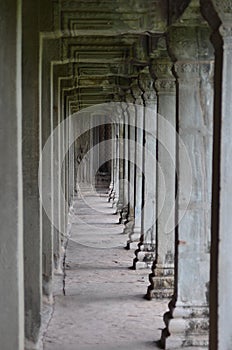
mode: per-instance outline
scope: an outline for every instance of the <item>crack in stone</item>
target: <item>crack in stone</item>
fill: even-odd
[[[69,240],[68,236],[64,245],[64,249],[63,262],[63,294],[65,297],[66,293],[66,281],[65,283],[66,275],[66,260],[67,254],[66,254],[69,241]]]

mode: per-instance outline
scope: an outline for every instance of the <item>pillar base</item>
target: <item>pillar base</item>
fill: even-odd
[[[135,257],[133,265],[135,269],[151,268],[155,259],[155,256],[156,254],[154,250],[141,250],[139,249],[144,249],[140,247],[135,253],[136,255],[136,259]]]
[[[165,314],[164,317],[166,328],[162,330],[162,333],[160,341],[161,346],[166,350],[173,349],[187,348],[192,347],[200,349],[209,349],[209,311],[207,306],[196,306],[186,305],[177,303],[176,307],[171,311]]]
[[[108,196],[108,202],[110,202],[111,201],[114,189],[114,185],[113,182],[111,182],[109,187]]]
[[[25,350],[39,350],[40,348],[40,343],[39,341],[35,343],[27,339],[25,339]]]
[[[109,193],[108,202],[112,202],[112,204],[116,196],[115,190],[113,188],[112,191]]]
[[[60,265],[58,268],[54,269],[54,275],[60,276],[58,275],[63,275],[63,271]]]
[[[134,227],[132,231],[129,235],[129,238],[127,242],[127,249],[131,249],[136,250],[138,249],[138,245],[140,241],[141,235],[141,228],[139,227]]]
[[[43,276],[43,281],[42,285],[43,293],[43,300],[45,303],[52,304],[53,302],[53,296],[52,279],[48,279]]]
[[[116,210],[116,214],[118,210],[119,201],[119,199],[118,195],[115,194],[112,199],[112,208]]]
[[[130,236],[130,235],[133,231],[134,225],[134,219],[129,217],[127,221],[124,225],[125,225],[124,229],[122,233],[127,235]]]
[[[150,269],[152,265],[152,263],[143,261],[136,261],[133,266],[134,266],[135,271],[136,270],[145,269]]]
[[[150,300],[155,299],[160,299],[169,298],[169,299],[173,296],[174,290],[174,276],[155,276],[153,277],[152,278],[152,282],[150,286],[149,286],[147,290],[146,299]]]
[[[130,238],[127,242],[126,249],[131,250],[136,250],[139,242],[139,238],[137,241],[131,241],[131,240]]]
[[[152,270],[154,271],[149,275],[150,286],[149,284],[147,291],[146,298],[146,299],[150,300],[154,298],[172,298],[172,297],[174,293],[174,267],[172,266],[166,266],[164,267],[154,262]]]
[[[124,224],[125,225],[128,221],[128,207],[126,206],[127,207],[123,207],[120,211],[120,215],[119,222],[120,224]]]
[[[56,254],[54,256],[54,274],[57,275],[62,275],[63,273],[62,266],[61,268],[62,264],[62,260],[61,256],[60,256]]]

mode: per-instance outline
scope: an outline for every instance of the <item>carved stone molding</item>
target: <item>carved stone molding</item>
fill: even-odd
[[[151,73],[157,78],[171,78],[173,77],[172,72],[173,63],[169,55],[167,48],[167,38],[163,36],[159,38],[157,42],[157,46],[156,50],[153,51],[151,55],[152,56],[151,63]]]
[[[198,76],[199,70],[199,64],[196,62],[181,62],[181,61],[174,64],[175,70],[175,71],[179,77],[184,76],[182,75],[187,75]]]
[[[155,82],[155,86],[156,90],[160,93],[161,92],[175,92],[176,88],[176,83],[174,78],[172,79],[157,79]]]
[[[176,62],[174,66],[175,67],[175,71],[179,79],[185,79],[191,81],[190,79],[194,80],[195,79],[202,79],[209,80],[213,78],[214,68],[213,70],[214,64],[214,60],[210,60],[208,61],[188,62],[184,62],[180,61]]]
[[[214,78],[214,60],[212,60],[208,62],[205,62],[199,65],[199,72],[202,80],[207,80],[213,84]]]
[[[227,23],[229,27],[231,25],[232,15],[232,0],[213,0],[213,3],[214,7],[222,21],[223,24]]]
[[[150,73],[148,69],[148,67],[145,68],[145,69],[140,72],[138,79],[139,86],[143,92],[154,89],[153,88],[153,78],[152,78]]]
[[[224,42],[224,48],[227,49],[232,50],[232,23],[231,21],[231,25],[230,27],[226,26],[224,26],[222,25],[219,30]]]
[[[135,104],[139,104],[141,105],[143,104],[142,93],[142,92],[138,85],[133,85],[132,88],[132,93],[135,100]]]
[[[139,83],[140,89],[142,90],[143,94],[143,99],[146,105],[150,105],[156,103],[157,98],[156,93],[154,87],[154,81],[149,71],[148,67],[147,67],[142,71],[140,72],[138,81]]]
[[[152,64],[152,70],[153,70],[156,77],[159,78],[165,78],[172,77],[172,71],[173,63],[169,61],[155,60]]]
[[[155,87],[158,92],[175,92],[176,87],[175,83],[175,79],[172,72],[173,64],[170,59],[169,60],[167,56],[165,57],[166,58],[153,60],[152,67],[152,69],[157,79],[155,82]]]
[[[157,96],[155,91],[154,89],[149,91],[148,91],[143,94],[144,101],[146,106],[155,104],[157,101]]]

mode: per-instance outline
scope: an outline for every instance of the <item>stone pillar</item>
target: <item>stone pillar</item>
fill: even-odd
[[[223,41],[222,56],[222,68],[216,64],[217,73],[221,71],[221,81],[217,84],[220,90],[219,106],[216,107],[214,139],[215,146],[214,169],[214,187],[216,187],[216,194],[213,198],[215,205],[213,215],[213,225],[212,238],[218,246],[218,252],[212,250],[211,259],[217,262],[213,272],[217,283],[211,287],[218,291],[217,300],[211,298],[211,309],[216,307],[215,313],[211,312],[211,317],[218,318],[215,320],[211,320],[211,324],[216,323],[216,329],[211,329],[211,340],[210,347],[214,350],[229,350],[232,345],[232,331],[230,326],[232,322],[231,310],[232,304],[231,298],[232,288],[232,275],[231,268],[232,258],[231,253],[232,245],[231,226],[232,222],[231,209],[232,185],[231,157],[232,151],[232,0],[221,2],[213,0],[213,4],[220,17],[222,24],[219,30]]]
[[[129,234],[129,238],[127,244],[127,249],[136,249],[142,232],[142,218],[143,196],[143,152],[144,130],[143,131],[144,123],[144,112],[143,107],[142,92],[137,83],[132,88],[132,92],[134,96],[135,100],[135,122],[136,128],[135,135],[136,139],[135,152],[135,166],[136,164],[135,173],[135,189],[134,193],[135,199],[134,224],[133,231]]]
[[[58,65],[53,66],[52,64],[53,85],[52,102],[53,124],[54,130],[58,126],[59,122],[58,103],[58,90],[59,86],[58,82],[59,76]],[[54,274],[62,273],[60,261],[61,246],[60,233],[57,227],[53,227],[53,247],[54,269]],[[53,144],[54,154],[53,159],[54,157],[54,177],[60,179],[59,171],[60,157],[60,139],[58,135],[54,140]],[[53,201],[54,211],[53,215],[56,222],[60,222],[58,216],[60,212],[60,196],[59,189],[53,186]]]
[[[67,159],[63,164],[61,175],[62,188],[63,192],[63,199],[61,203],[61,223],[63,228],[63,232],[65,232],[65,234],[69,233],[69,221],[68,223],[69,215],[68,217],[69,210],[67,198],[67,171],[66,167],[67,163]],[[73,85],[73,83],[72,79],[67,78],[67,79],[62,81],[61,87],[60,106],[60,118],[63,123],[66,118],[67,114],[67,93]],[[61,146],[61,159],[63,162],[63,157],[66,147],[66,130],[67,124],[65,124],[65,125],[61,130],[60,140]]]
[[[40,47],[41,63],[40,69],[41,87],[40,105],[41,111],[41,127],[40,132],[41,138],[40,142],[41,152],[48,138],[50,137],[53,130],[53,115],[51,112],[52,95],[51,64],[52,60],[58,59],[59,47],[59,40],[54,40],[44,39]],[[43,292],[48,302],[52,302],[52,290],[53,268],[53,226],[44,209],[42,209],[41,221],[42,237],[42,244]],[[53,189],[53,141],[51,141],[51,148],[48,152],[47,156],[43,159],[41,181],[42,197],[46,196],[50,203],[51,211],[51,216],[53,216],[53,197],[52,199]]]
[[[123,193],[123,206],[121,214],[121,218],[120,223],[124,223],[123,224],[127,223],[128,217],[129,207],[128,209],[129,203],[129,146],[130,148],[129,141],[129,117],[127,109],[128,106],[126,102],[124,102],[121,104],[123,119],[123,155],[122,153],[123,161],[123,178],[124,182]],[[126,94],[124,97],[126,98]]]
[[[63,273],[61,268],[62,260],[62,236],[64,232],[64,214],[63,207],[64,209],[63,199],[61,195],[60,185],[58,188],[53,187],[53,194],[54,216],[55,222],[58,222],[58,227],[53,227],[53,244],[54,266],[54,273],[59,274]],[[60,82],[61,76],[65,76],[67,73],[67,65],[60,64],[52,65],[53,71],[53,93],[52,97],[53,105],[53,128],[55,129],[61,123],[60,98]],[[61,167],[61,160],[62,149],[61,136],[62,130],[58,128],[58,132],[54,138],[53,146],[54,150],[54,175],[58,180],[58,184],[62,183],[61,182],[61,173],[59,170]]]
[[[135,144],[136,135],[135,128],[135,106],[131,106],[133,105],[135,100],[132,95],[131,89],[130,88],[126,94],[126,99],[127,107],[126,111],[127,115],[127,119],[129,124],[128,133],[128,137],[130,142],[130,146],[128,150],[128,156],[130,161],[129,164],[129,170],[128,168],[129,176],[129,191],[128,196],[129,200],[128,207],[128,215],[123,232],[123,234],[125,234],[129,236],[133,232],[134,222],[135,197],[135,192],[134,194],[135,186],[135,152],[134,145],[132,148],[132,144]]]
[[[0,289],[0,308],[1,312],[0,317],[0,336],[2,349],[11,349],[24,350],[24,308],[23,237],[23,203],[22,170],[22,123],[21,68],[22,60],[21,41],[22,29],[21,21],[22,17],[21,6],[21,1],[10,0],[9,2],[1,1],[0,5],[1,21],[0,41],[2,50],[0,58],[0,74],[1,78],[0,91],[0,104],[1,108],[0,129],[0,150],[1,154],[0,159],[0,176],[1,190],[0,201],[1,209],[0,213],[1,227],[0,262],[0,274],[1,278]]]
[[[138,248],[135,252],[136,258],[134,259],[133,266],[135,269],[142,268],[147,268],[151,266],[155,258],[156,236],[156,165],[157,121],[157,100],[156,93],[153,86],[153,80],[147,67],[139,74],[139,83],[143,92],[144,108],[144,150],[143,148],[144,156],[144,197],[143,220],[143,229]]]
[[[115,129],[115,125],[113,122],[111,125],[111,137],[112,141],[111,144],[112,149],[111,166],[111,181],[109,189],[109,195],[108,199],[109,203],[114,197],[114,195],[116,180],[115,176],[116,160],[116,140]]]
[[[118,211],[119,198],[120,188],[120,182],[119,184],[120,178],[120,164],[119,160],[120,154],[120,140],[119,142],[120,134],[120,116],[121,108],[118,106],[115,111],[116,114],[115,114],[114,118],[115,122],[114,126],[115,130],[114,132],[115,136],[115,153],[114,172],[114,179],[115,179],[112,204],[112,207],[115,208],[115,215]],[[115,94],[115,102],[119,101],[118,100],[118,99]]]
[[[59,199],[60,197],[59,206],[59,225],[61,229],[61,232],[66,233],[67,227],[67,203],[65,199],[65,170],[62,166],[62,170],[59,174],[58,179],[59,183],[61,183],[61,187],[62,189],[58,188],[60,192],[63,188],[64,196],[63,193],[58,193]],[[71,81],[70,77],[63,79],[59,79],[58,100],[58,120],[61,124],[64,120],[64,89],[68,87],[70,87],[70,81]],[[60,165],[63,161],[63,157],[65,145],[64,134],[65,131],[63,126],[63,128],[60,128],[58,136],[59,152],[59,163]],[[61,237],[61,244],[63,244],[63,234]]]
[[[154,297],[157,298],[172,297],[174,290],[174,265],[175,243],[175,200],[176,154],[176,86],[175,79],[172,73],[172,65],[167,53],[164,49],[157,51],[158,58],[153,60],[152,69],[157,79],[155,85],[158,95],[157,141],[158,139],[157,150],[158,163],[157,172],[157,235],[156,258],[152,267],[152,272],[149,276],[150,284],[148,288],[146,297],[150,300]],[[166,230],[168,220],[173,229],[168,233]],[[165,42],[163,46],[165,48]],[[163,123],[167,121],[167,124]],[[163,142],[165,139],[165,145]]]
[[[74,145],[71,145],[69,149],[68,158],[69,177],[68,179],[69,185],[69,205],[71,208],[74,194]],[[68,126],[68,144],[70,139],[72,139],[73,127],[71,119],[69,119]],[[87,172],[86,170],[85,177],[88,183]]]
[[[118,120],[118,165],[119,189],[118,187],[119,192],[118,197],[118,201],[116,205],[117,211],[118,212],[120,216],[119,221],[120,224],[122,221],[122,215],[124,207],[124,156],[124,121],[123,110],[121,106],[120,105],[119,111],[120,109],[120,114]]]
[[[89,117],[88,120],[89,138],[89,147],[90,151],[94,146],[94,142],[93,137],[94,136],[93,127],[92,128],[93,122],[92,117]],[[88,176],[91,187],[91,189],[94,182],[93,179],[93,166],[94,156],[93,152],[90,152],[89,161],[89,176]],[[75,158],[76,160],[77,155],[76,153]],[[109,192],[109,198],[107,199],[110,199],[110,194]],[[76,152],[76,146],[75,148],[75,154]]]
[[[38,1],[33,2],[26,0],[22,4],[22,13],[23,17],[22,28],[22,56],[23,60],[22,79],[22,100],[23,122],[22,126],[23,140],[22,148],[23,158],[23,184],[24,228],[24,277],[25,299],[25,334],[27,341],[26,348],[30,347],[30,343],[37,344],[41,322],[42,275],[42,240],[40,228],[40,210],[38,180],[39,148],[39,79],[38,75],[39,63],[39,36],[38,19],[39,5]]]
[[[94,142],[94,150],[95,148],[94,157],[94,165],[95,173],[99,169],[99,165],[100,161],[99,156],[99,145],[100,141],[99,132],[99,127],[95,127],[94,130],[93,136]],[[95,174],[94,172],[95,180],[96,182],[96,173]],[[99,117],[95,115],[94,118],[98,118]]]
[[[67,208],[67,215],[68,215],[70,200],[70,190],[69,177],[70,171],[69,164],[70,154],[70,150],[68,150],[66,154],[64,162],[65,180],[65,189]],[[66,120],[65,127],[65,131],[64,140],[65,148],[68,149],[69,131],[69,121],[68,119],[71,114],[70,111],[70,106],[67,102],[66,107],[65,114],[64,116]]]
[[[169,29],[169,42],[170,48],[177,60],[175,64],[175,71],[178,78],[178,129],[180,138],[177,143],[178,161],[178,172],[177,176],[178,194],[177,218],[178,222],[177,258],[176,273],[177,278],[174,299],[170,305],[170,312],[165,315],[164,319],[167,327],[163,330],[161,342],[165,349],[178,349],[182,347],[195,346],[199,348],[208,347],[209,299],[210,247],[211,209],[212,165],[213,101],[213,86],[212,79],[214,63],[213,58],[213,49],[209,41],[210,32],[207,24],[201,16],[199,2],[192,1],[178,22]],[[191,162],[189,167],[185,157],[185,149]],[[172,335],[166,339],[168,334]]]
[[[128,212],[128,155],[129,150],[128,145],[128,122],[127,105],[125,102],[121,102],[120,105],[119,131],[119,182],[120,180],[119,192],[118,213],[120,214],[119,223],[125,224],[127,220]],[[120,96],[122,101],[125,97],[124,94]]]

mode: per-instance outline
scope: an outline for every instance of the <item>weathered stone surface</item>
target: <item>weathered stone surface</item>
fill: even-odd
[[[55,301],[53,315],[44,338],[44,346],[47,350],[76,349],[78,340],[78,348],[88,350],[93,348],[99,350],[120,349],[127,350],[136,349],[145,350],[155,346],[153,341],[159,337],[159,328],[162,323],[162,313],[166,306],[163,300],[157,301],[155,312],[151,312],[151,305],[142,296],[147,277],[147,270],[133,271],[129,269],[133,255],[133,251],[125,251],[124,246],[124,236],[119,234],[121,227],[117,224],[118,216],[113,215],[113,210],[107,202],[107,196],[98,197],[90,191],[85,191],[82,199],[75,198],[71,234],[66,253],[65,297],[62,291],[62,278],[57,279],[55,287]],[[86,204],[86,200],[91,204],[89,208]],[[112,248],[112,242],[118,243]],[[86,224],[82,224],[85,217]],[[98,209],[96,213],[92,208]],[[141,327],[143,333],[141,338]]]
[[[129,233],[129,238],[127,244],[128,249],[132,249],[132,244],[135,242],[139,242],[140,237],[142,232],[142,216],[143,194],[143,138],[144,116],[144,112],[142,107],[143,105],[142,92],[138,85],[138,81],[134,83],[136,84],[132,86],[132,92],[135,99],[135,123],[136,127],[135,134],[135,174],[134,193],[135,199],[134,218],[134,223],[133,232]]]
[[[158,96],[157,138],[158,142],[157,146],[158,150],[157,183],[157,226],[156,239],[157,245],[156,252],[157,256],[152,268],[152,272],[149,277],[151,283],[147,291],[147,298],[149,299],[162,294],[162,288],[156,292],[157,285],[167,277],[168,281],[173,280],[168,292],[164,290],[164,296],[171,297],[174,292],[174,263],[175,231],[175,200],[176,182],[175,180],[176,174],[176,88],[175,79],[172,73],[172,63],[168,55],[165,41],[162,37],[158,43],[158,49],[153,53],[152,68],[153,73],[156,77],[155,85]],[[168,223],[172,228],[170,232],[167,232]]]
[[[42,84],[41,103],[41,108],[42,118],[40,127],[41,145],[43,148],[52,131],[53,131],[53,117],[51,114],[51,89],[49,88],[51,83],[51,68],[50,61],[59,58],[59,42],[57,41],[43,40],[43,63],[41,69]],[[48,301],[52,301],[52,289],[53,267],[53,226],[44,209],[42,209],[41,222],[40,224],[42,228],[42,249],[43,283],[43,294],[47,297]],[[41,187],[42,191],[41,195],[49,193],[50,197],[49,199],[51,204],[51,213],[52,211],[52,204],[53,196],[52,198],[53,178],[53,149],[50,149],[47,156],[44,160],[42,167]]]
[[[217,87],[217,93],[220,93],[221,101],[218,107],[216,116],[218,119],[220,127],[220,135],[216,131],[214,134],[214,143],[218,145],[220,152],[217,158],[214,159],[214,165],[216,169],[214,177],[214,187],[216,190],[214,193],[214,200],[217,200],[214,213],[215,217],[213,228],[215,243],[218,247],[214,245],[213,253],[211,259],[215,253],[218,254],[218,266],[214,263],[213,273],[215,277],[217,285],[213,287],[218,289],[217,304],[218,302],[218,309],[214,311],[213,317],[218,317],[217,322],[214,318],[211,324],[218,329],[211,329],[211,341],[213,350],[216,349],[215,342],[217,343],[217,350],[228,349],[232,346],[231,338],[232,334],[230,325],[232,321],[230,312],[231,304],[231,294],[232,278],[231,271],[228,267],[231,263],[231,250],[232,244],[230,228],[231,228],[231,184],[232,182],[230,169],[231,165],[230,159],[231,155],[231,138],[232,126],[231,122],[232,104],[232,71],[231,67],[232,61],[232,2],[228,0],[220,2],[215,0],[213,2],[218,13],[222,21],[220,31],[223,41],[222,75],[220,83]],[[220,62],[217,61],[216,69],[220,69]],[[215,248],[219,251],[216,253]],[[223,90],[219,90],[221,86]]]
[[[211,211],[212,163],[213,87],[212,83],[213,69],[213,54],[212,47],[209,41],[209,30],[206,25],[202,27],[182,27],[181,22],[174,29],[174,33],[170,33],[170,47],[177,59],[175,69],[178,79],[178,116],[179,134],[185,145],[191,163],[192,185],[188,206],[182,219],[178,225],[178,247],[177,251],[178,257],[177,274],[178,278],[175,293],[177,297],[175,308],[171,313],[169,318],[175,318],[167,323],[167,327],[163,332],[163,336],[167,331],[172,334],[166,341],[166,349],[174,349],[177,343],[179,347],[193,345],[205,347],[208,343],[208,329],[205,325],[198,334],[202,336],[198,339],[191,324],[208,324],[208,310],[209,306],[208,291],[210,264],[209,265]],[[184,151],[179,140],[178,158],[179,165],[177,182],[179,191],[178,200],[178,215],[181,215],[186,203],[191,179],[188,174],[186,162],[183,161]],[[199,309],[199,315],[195,321],[192,312],[195,308]],[[188,52],[184,49],[189,46]],[[199,34],[201,34],[201,39],[199,42]],[[188,11],[192,11],[191,5]],[[195,284],[197,288],[192,288]]]
[[[143,193],[142,225],[140,241],[138,245],[138,249],[134,252],[136,256],[133,263],[134,268],[150,267],[155,258],[156,238],[156,164],[156,146],[157,138],[156,140],[157,132],[157,99],[153,84],[153,80],[147,66],[139,75],[139,84],[143,93],[142,95],[144,103],[144,131],[143,154],[143,170],[144,174]]]
[[[42,255],[42,240],[40,228],[40,209],[38,179],[39,147],[39,111],[37,107],[39,98],[39,81],[38,77],[39,63],[39,31],[37,17],[39,6],[38,0],[33,3],[24,0],[22,8],[23,17],[24,19],[22,29],[22,56],[23,62],[22,79],[22,110],[23,114],[22,133],[23,141],[22,145],[23,159],[23,185],[24,243],[24,277],[25,299],[25,334],[27,341],[37,344],[41,322],[41,314],[42,294],[41,281],[42,271],[41,267]]]
[[[21,77],[21,43],[22,45],[21,36],[22,32],[21,21],[22,16],[21,9],[21,2],[10,0],[12,1],[0,3],[1,22],[0,39],[1,48],[0,63],[0,74],[1,78],[0,91],[0,107],[1,111],[0,126],[0,182],[1,186],[0,205],[1,209],[0,213],[1,229],[0,258],[0,275],[1,279],[0,288],[0,336],[2,349],[13,349],[24,350],[24,297],[23,234],[23,198],[22,175],[22,125],[21,86],[22,82]]]

